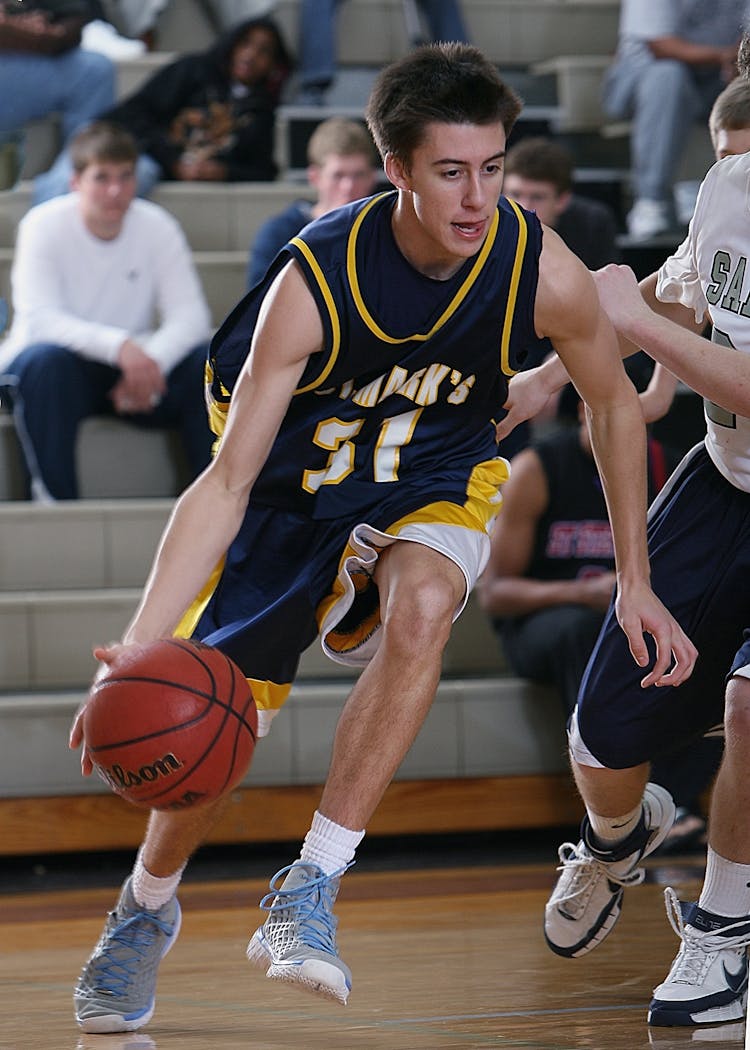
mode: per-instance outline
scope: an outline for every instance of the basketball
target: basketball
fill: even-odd
[[[130,650],[93,684],[83,716],[84,741],[97,772],[114,792],[137,806],[160,809],[181,809],[214,801],[238,784],[248,769],[257,736],[257,710],[248,682],[235,663],[218,649],[190,640],[172,638]]]

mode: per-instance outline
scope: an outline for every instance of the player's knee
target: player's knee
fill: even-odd
[[[725,718],[725,729],[727,740],[734,739],[740,739],[750,744],[750,680],[742,676],[734,676],[729,681],[726,691]]]
[[[384,626],[392,639],[411,648],[420,646],[424,647],[447,642],[456,605],[456,598],[452,588],[439,579],[426,578],[401,589],[387,609]]]

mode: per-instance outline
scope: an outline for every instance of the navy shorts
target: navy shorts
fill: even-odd
[[[744,666],[750,658],[750,643],[742,641],[750,620],[750,495],[729,483],[714,466],[703,444],[686,455],[650,509],[648,535],[653,589],[697,647],[699,654],[692,676],[678,687],[640,687],[644,671],[636,665],[611,607],[583,679],[578,700],[578,728],[581,740],[595,760],[609,768],[628,768],[666,755],[723,721],[725,681],[730,669]]]
[[[490,527],[501,502],[497,491],[508,475],[507,461],[499,458],[477,464],[465,481],[462,501],[443,499],[425,503],[424,493],[402,484],[388,488],[378,506],[358,511],[347,518],[317,520],[299,512],[250,502],[241,527],[226,556],[178,627],[178,636],[194,636],[222,650],[237,663],[251,683],[259,712],[259,735],[264,735],[271,720],[288,696],[301,654],[320,633],[324,652],[337,662],[363,668],[377,649],[381,637],[379,595],[372,576],[380,552],[396,540],[419,543],[443,554],[462,570],[466,583],[465,595],[454,614],[459,614],[488,557]]]

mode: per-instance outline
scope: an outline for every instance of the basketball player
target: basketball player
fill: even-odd
[[[415,50],[379,74],[366,115],[394,190],[327,213],[290,242],[264,279],[234,310],[215,337],[210,354],[210,416],[222,439],[215,461],[175,504],[142,599],[121,645],[138,645],[172,633],[195,636],[228,652],[251,680],[264,733],[289,692],[299,656],[318,632],[330,657],[364,668],[339,718],[328,779],[299,859],[272,878],[267,921],[251,938],[247,956],[269,977],[298,984],[344,1004],[352,976],[337,952],[333,906],[341,876],[352,863],[367,822],[419,730],[434,698],[449,632],[487,558],[490,529],[508,467],[497,455],[494,419],[506,399],[508,380],[537,339],[552,337],[590,409],[593,441],[605,481],[619,574],[618,615],[645,684],[678,684],[691,672],[696,650],[649,587],[645,537],[645,436],[641,411],[589,273],[552,231],[500,195],[506,141],[521,103],[479,51],[464,44],[441,44]],[[134,1030],[147,1023],[153,1011],[157,966],[177,935],[180,913],[175,894],[185,864],[218,817],[220,806],[153,813],[133,872],[75,989],[76,1020],[88,1032]],[[105,664],[115,664],[122,646],[114,644],[94,651]],[[72,729],[71,745],[81,744],[80,716]],[[656,651],[649,656],[644,634],[654,637]],[[81,767],[88,773],[92,764],[84,748]]]
[[[750,279],[746,273],[750,232],[747,192],[750,184],[750,155],[728,156],[711,168],[702,185],[686,240],[658,271],[637,286],[631,270],[610,266],[596,274],[600,297],[618,332],[704,396],[707,439],[688,453],[650,511],[649,534],[653,585],[699,648],[700,657],[690,681],[641,688],[612,616],[608,617],[580,691],[569,733],[572,767],[587,810],[580,843],[560,846],[561,874],[546,909],[545,933],[551,949],[563,956],[579,956],[593,949],[612,929],[619,916],[624,888],[643,880],[639,859],[653,850],[653,815],[670,806],[664,790],[647,783],[650,762],[725,721],[725,755],[713,792],[705,880],[697,903],[681,903],[672,889],[666,891],[668,917],[682,944],[666,980],[655,989],[648,1013],[649,1024],[660,1026],[713,1025],[743,1018],[746,1008],[750,935],[750,789],[747,772],[750,741],[750,598],[747,585],[750,564]],[[536,382],[532,402],[559,366],[552,363],[520,383],[512,416],[533,413],[534,405],[519,407],[526,385]],[[740,74],[749,78],[750,36],[745,36],[740,52]],[[706,319],[713,324],[713,343],[699,336]]]

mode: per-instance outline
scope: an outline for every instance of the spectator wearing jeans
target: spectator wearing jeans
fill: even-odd
[[[0,148],[6,155],[15,154],[5,165],[4,189],[13,184],[20,168],[19,150],[22,146],[24,130],[29,123],[55,114],[59,115],[63,140],[67,142],[76,131],[113,105],[115,96],[115,69],[111,59],[102,54],[82,49],[80,45],[83,29],[90,21],[101,17],[98,3],[81,0],[6,0],[0,3]]]
[[[299,95],[297,101],[314,105],[324,104],[326,92],[334,80],[337,72],[336,20],[340,0],[301,0],[299,19]],[[428,22],[430,36],[433,41],[468,41],[467,31],[458,0],[419,0],[419,5]]]
[[[75,172],[72,193],[31,209],[20,222],[11,279],[14,315],[10,333],[0,348],[0,372],[11,403],[29,474],[31,496],[42,499],[72,499],[79,496],[74,454],[79,424],[89,416],[115,415],[144,428],[179,428],[191,470],[196,475],[209,463],[212,443],[203,397],[204,366],[210,327],[209,312],[183,231],[169,213],[151,202],[134,200],[137,147],[126,131],[102,122],[95,122],[75,136],[70,149]]]
[[[611,118],[632,120],[631,155],[634,201],[628,217],[628,231],[634,240],[645,240],[664,232],[674,225],[673,182],[693,122],[706,118],[717,95],[736,74],[736,58],[742,25],[749,19],[750,5],[746,0],[694,0],[689,4],[678,0],[622,0],[617,52],[603,82],[603,105]]]
[[[123,127],[132,134],[138,144],[137,193],[145,197],[159,180],[211,182],[259,181],[275,179],[277,171],[274,155],[275,112],[280,91],[291,62],[278,26],[268,18],[256,18],[238,24],[205,51],[184,55],[158,70],[140,89],[103,115],[103,119]],[[38,179],[43,183],[38,199],[45,199],[67,192],[71,174],[70,156],[63,152],[48,173]]]

